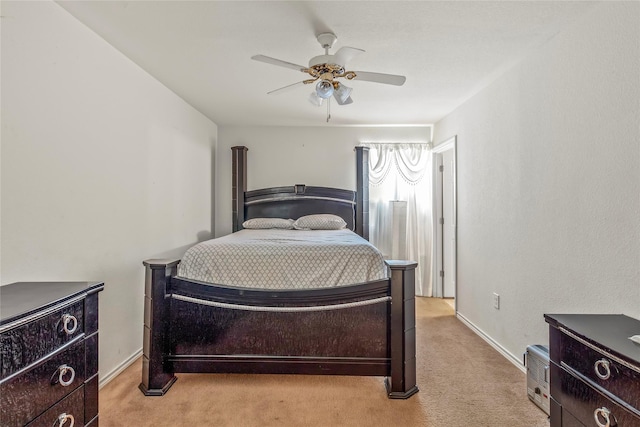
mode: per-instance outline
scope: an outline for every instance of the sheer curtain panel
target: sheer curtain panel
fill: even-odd
[[[432,296],[431,270],[432,266],[431,257],[431,181],[432,171],[430,145],[425,143],[368,143],[363,145],[369,147],[370,179],[370,241],[381,250],[387,259],[396,259],[400,257],[418,262],[416,273],[416,295]]]

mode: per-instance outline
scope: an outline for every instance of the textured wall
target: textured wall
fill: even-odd
[[[212,233],[212,165],[217,129],[215,125],[52,2],[6,2],[2,1],[2,127],[1,284],[28,281],[105,280],[105,290],[100,295],[100,370],[101,378],[142,347],[142,327],[144,272],[141,261],[193,243]]]
[[[453,135],[458,135],[458,312],[518,359],[529,343],[547,343],[547,328],[542,313],[623,313],[640,319],[640,136],[640,2],[607,2],[561,33],[435,125],[434,141],[438,143]],[[500,293],[501,307],[496,311],[492,305],[492,292]]]

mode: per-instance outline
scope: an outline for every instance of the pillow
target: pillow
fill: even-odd
[[[335,230],[344,229],[347,225],[345,221],[339,216],[331,214],[314,214],[300,217],[294,222],[293,227],[299,230]]]
[[[272,218],[254,218],[246,221],[242,224],[243,228],[248,229],[293,229],[294,219]]]

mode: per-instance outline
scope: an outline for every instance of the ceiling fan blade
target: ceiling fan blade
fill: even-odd
[[[356,76],[354,80],[368,81],[387,84],[400,86],[404,84],[406,80],[406,76],[378,73],[359,71],[355,71]]]
[[[347,63],[360,54],[365,52],[364,50],[356,48],[350,47],[345,46],[340,48],[334,55],[335,60],[336,64],[341,65],[345,68]]]
[[[267,94],[281,93],[282,92],[304,83],[304,81],[300,81],[277,89],[267,92]]]
[[[308,68],[306,67],[288,62],[277,59],[262,55],[253,55],[251,59],[262,62],[283,67],[292,69],[300,71],[303,71]]]

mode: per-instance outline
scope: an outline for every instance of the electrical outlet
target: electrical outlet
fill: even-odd
[[[493,293],[493,305],[494,309],[499,309],[500,307],[500,298],[499,294],[495,293]]]

